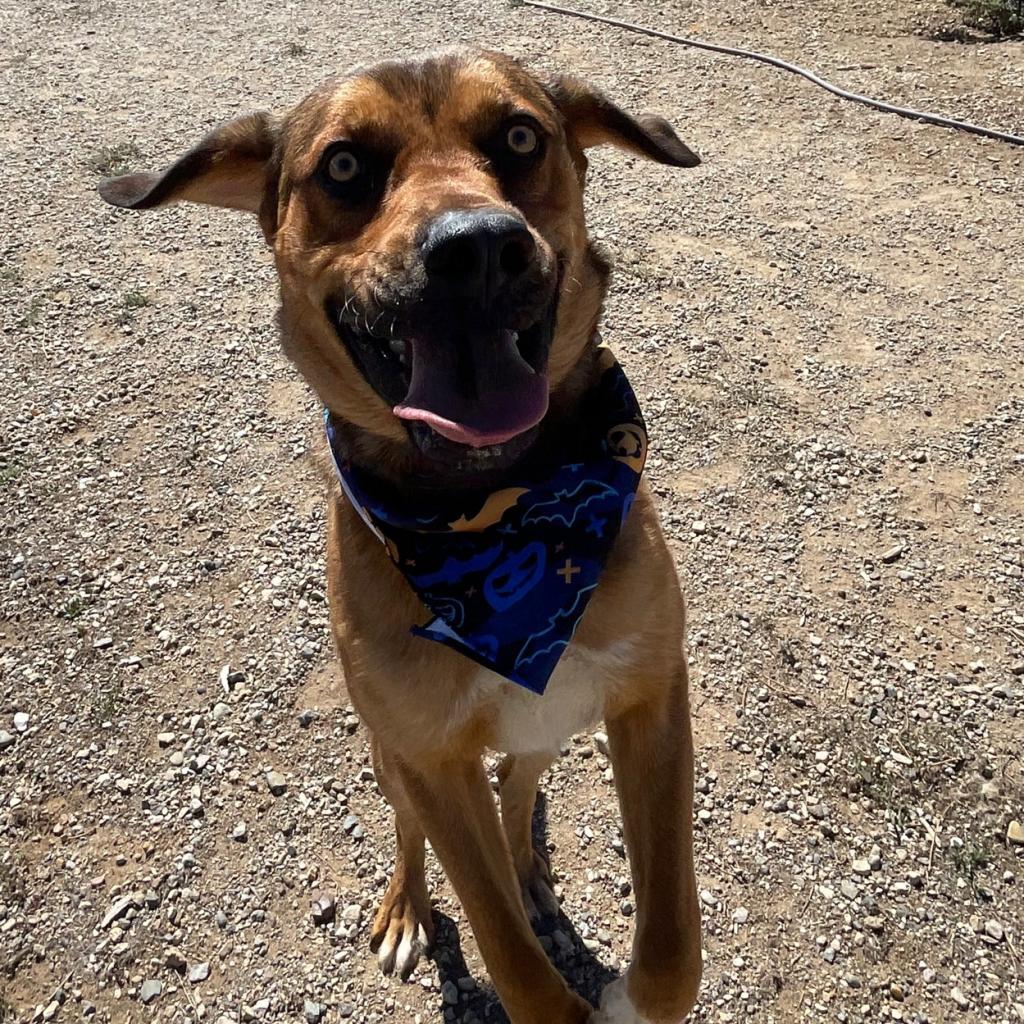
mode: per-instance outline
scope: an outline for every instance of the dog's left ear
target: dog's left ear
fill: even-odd
[[[113,205],[130,209],[143,210],[178,201],[187,201],[259,213],[272,184],[270,166],[276,140],[276,131],[270,114],[260,112],[242,116],[217,128],[162,173],[140,172],[103,180],[97,188],[102,198]]]
[[[656,115],[646,115],[636,118],[626,113],[602,93],[584,81],[568,75],[558,75],[547,79],[547,91],[565,119],[568,128],[582,149],[601,144],[612,144],[663,164],[680,167],[694,167],[700,164],[700,158],[680,140],[669,123]]]

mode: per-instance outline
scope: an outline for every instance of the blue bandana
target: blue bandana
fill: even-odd
[[[586,401],[589,436],[571,458],[540,478],[520,477],[498,491],[461,500],[459,506],[440,497],[429,507],[410,509],[385,506],[371,496],[374,483],[343,456],[333,419],[325,412],[327,435],[343,490],[433,617],[424,626],[412,626],[413,634],[444,644],[510,680],[540,695],[569,643],[597,585],[611,549],[633,503],[647,452],[647,434],[636,397],[609,349],[597,350],[602,374]]]

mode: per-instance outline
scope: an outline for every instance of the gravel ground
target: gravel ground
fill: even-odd
[[[93,194],[100,173],[164,163],[215,122],[250,107],[287,105],[333,69],[415,48],[476,41],[590,77],[632,106],[666,113],[707,162],[695,172],[673,172],[612,152],[593,159],[591,225],[618,265],[605,328],[646,404],[655,452],[650,471],[688,596],[698,756],[697,852],[708,968],[696,1021],[1024,1021],[1024,386],[1024,151],[857,109],[775,71],[493,3],[412,0],[340,7],[307,0],[157,4],[133,0],[0,0],[0,127],[4,156],[0,461],[0,1020],[465,1022],[504,1020],[450,887],[430,868],[442,942],[407,984],[378,976],[366,935],[393,858],[392,823],[370,770],[367,743],[330,656],[323,589],[324,509],[316,405],[276,348],[274,277],[255,225],[241,215],[183,208],[136,218],[107,209]],[[857,89],[1024,132],[1024,45],[938,43],[930,31],[949,14],[937,3],[633,1],[627,17],[798,58]],[[629,956],[632,906],[609,765],[599,736],[574,738],[545,780],[544,828],[565,903],[543,940],[576,986],[592,997]]]

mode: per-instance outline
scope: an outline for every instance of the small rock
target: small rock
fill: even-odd
[[[130,894],[119,899],[112,905],[103,918],[100,923],[100,928],[105,929],[124,915],[134,904],[134,899]]]
[[[175,742],[175,734],[172,732],[162,732],[157,735],[158,744],[162,749],[171,745]]]
[[[593,733],[593,739],[596,749],[605,756],[610,756],[609,741],[607,734],[600,732]]]
[[[318,1024],[324,1015],[326,1009],[322,1004],[309,1000],[304,1000],[304,1014],[308,1024]]]
[[[193,966],[188,973],[188,979],[190,983],[197,984],[207,980],[210,974],[210,966],[208,962],[203,962]]]
[[[749,916],[749,912],[747,908],[739,905],[732,913],[732,920],[737,924],[742,925],[746,923]]]
[[[1009,842],[1018,845],[1024,845],[1024,826],[1019,820],[1012,820],[1008,826],[1006,835]]]
[[[1000,922],[994,919],[988,919],[984,925],[984,933],[996,942],[1001,942],[1004,937],[1004,930]]]
[[[960,1009],[967,1009],[970,1005],[970,1001],[959,987],[954,987],[951,993],[951,997]]]
[[[164,955],[164,963],[167,968],[177,971],[184,971],[187,965],[187,960],[180,950],[172,946]]]
[[[855,874],[863,876],[871,875],[871,866],[868,860],[861,858],[853,860],[852,865],[852,869]]]
[[[298,722],[302,728],[307,728],[319,717],[316,711],[312,709],[305,709],[298,714]],[[307,1005],[319,1006],[320,1004],[312,1003]]]
[[[232,838],[236,841],[243,843],[247,841],[247,826],[245,822],[239,822],[234,827],[232,831]]]
[[[330,895],[319,893],[313,896],[311,907],[311,911],[313,922],[318,925],[325,925],[330,923],[334,919],[336,907],[335,900]]]
[[[904,546],[900,543],[890,548],[881,555],[881,561],[886,564],[893,564],[901,557],[904,551]]]
[[[162,982],[157,979],[150,979],[143,982],[139,991],[139,999],[144,1005],[148,1005],[158,998],[162,992],[163,988]]]
[[[16,732],[23,733],[27,731],[30,719],[29,713],[24,712],[16,712],[13,717],[13,723]]]
[[[459,991],[456,985],[449,979],[444,982],[441,989],[442,1000],[446,1005],[453,1006],[457,1005],[459,1000]]]
[[[4,750],[14,745],[16,741],[16,737],[10,733],[4,730],[0,730],[0,750]]]
[[[274,770],[267,772],[266,777],[267,784],[272,794],[276,796],[282,796],[286,790],[287,786],[286,778],[279,772]]]

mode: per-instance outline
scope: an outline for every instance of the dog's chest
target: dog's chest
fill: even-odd
[[[524,754],[538,752],[556,753],[567,738],[591,727],[601,719],[609,690],[623,681],[623,671],[634,652],[634,640],[623,639],[602,650],[571,646],[558,665],[543,695],[537,695],[482,668],[474,679],[471,700],[474,712],[483,711],[489,724],[489,746],[502,753]]]

